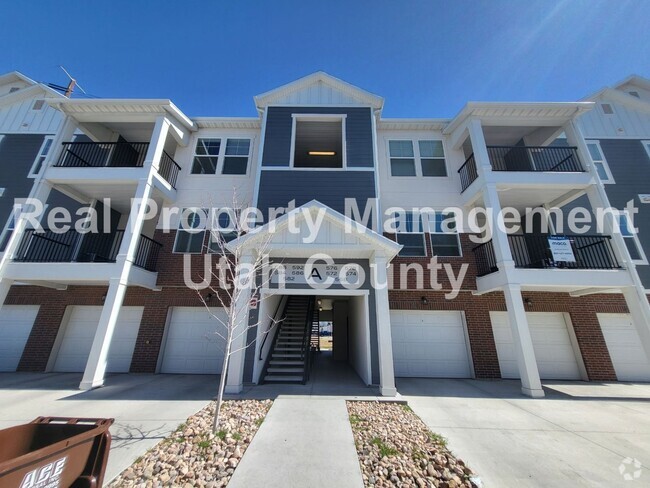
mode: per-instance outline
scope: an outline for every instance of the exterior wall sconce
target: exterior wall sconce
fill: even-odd
[[[428,303],[428,299],[424,296],[421,297],[421,302],[423,305],[427,305]]]

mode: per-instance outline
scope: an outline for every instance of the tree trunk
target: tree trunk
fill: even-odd
[[[221,375],[217,397],[213,425],[213,432],[217,433],[220,417],[220,413],[223,400],[223,395],[225,387],[230,355],[232,336],[232,331],[230,326],[227,335],[227,339],[225,352]]]

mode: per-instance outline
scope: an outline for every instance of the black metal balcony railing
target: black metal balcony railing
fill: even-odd
[[[62,152],[56,165],[58,167],[142,167],[148,150],[149,143],[113,142],[114,143],[102,142],[98,143],[92,142],[64,142]]]
[[[461,184],[461,191],[465,191],[471,184],[474,181],[478,178],[478,176],[474,154],[472,154],[465,162],[458,171],[460,176]]]
[[[584,172],[575,147],[561,146],[548,146],[544,147],[534,146],[486,146],[493,171],[522,171],[545,172]]]
[[[620,265],[612,248],[610,236],[602,235],[578,235],[564,236],[569,239],[575,259],[573,262],[555,261],[548,241],[549,236],[541,234],[525,234],[521,235],[509,235],[508,240],[516,268],[533,269],[577,269],[586,270],[619,269]],[[498,271],[492,240],[473,248],[477,267],[477,275],[482,276]]]
[[[176,184],[179,172],[180,172],[181,168],[169,154],[165,151],[162,152],[159,169],[159,174],[174,188],[176,188]]]
[[[491,166],[493,171],[528,172],[584,172],[575,147],[557,146],[540,147],[536,146],[486,146]],[[471,154],[458,171],[461,182],[461,192],[466,190],[478,177],[477,169],[474,154]]]
[[[13,259],[20,262],[56,263],[80,262],[107,263],[115,263],[124,234],[122,229],[109,234],[103,233],[92,233],[82,234],[72,230],[62,233],[55,232],[50,230],[38,231],[34,229],[28,229],[24,231],[22,240]],[[157,261],[162,244],[142,235],[138,244],[134,264],[149,271],[156,271]]]
[[[55,167],[78,167],[101,168],[109,167],[132,168],[143,167],[149,145],[149,143],[111,142],[64,142],[63,150]],[[167,152],[163,151],[161,157],[159,169],[159,174],[175,188],[178,176],[181,168]]]

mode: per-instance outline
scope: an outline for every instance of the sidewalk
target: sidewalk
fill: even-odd
[[[344,398],[280,397],[274,403],[236,470],[229,484],[229,488],[252,488],[259,487],[272,488],[335,487],[340,488],[353,487],[358,488],[364,486]]]

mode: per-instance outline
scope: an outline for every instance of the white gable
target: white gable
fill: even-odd
[[[262,108],[271,105],[339,105],[370,106],[377,109],[382,109],[384,99],[322,72],[318,72],[255,97],[255,101],[258,108]]]

